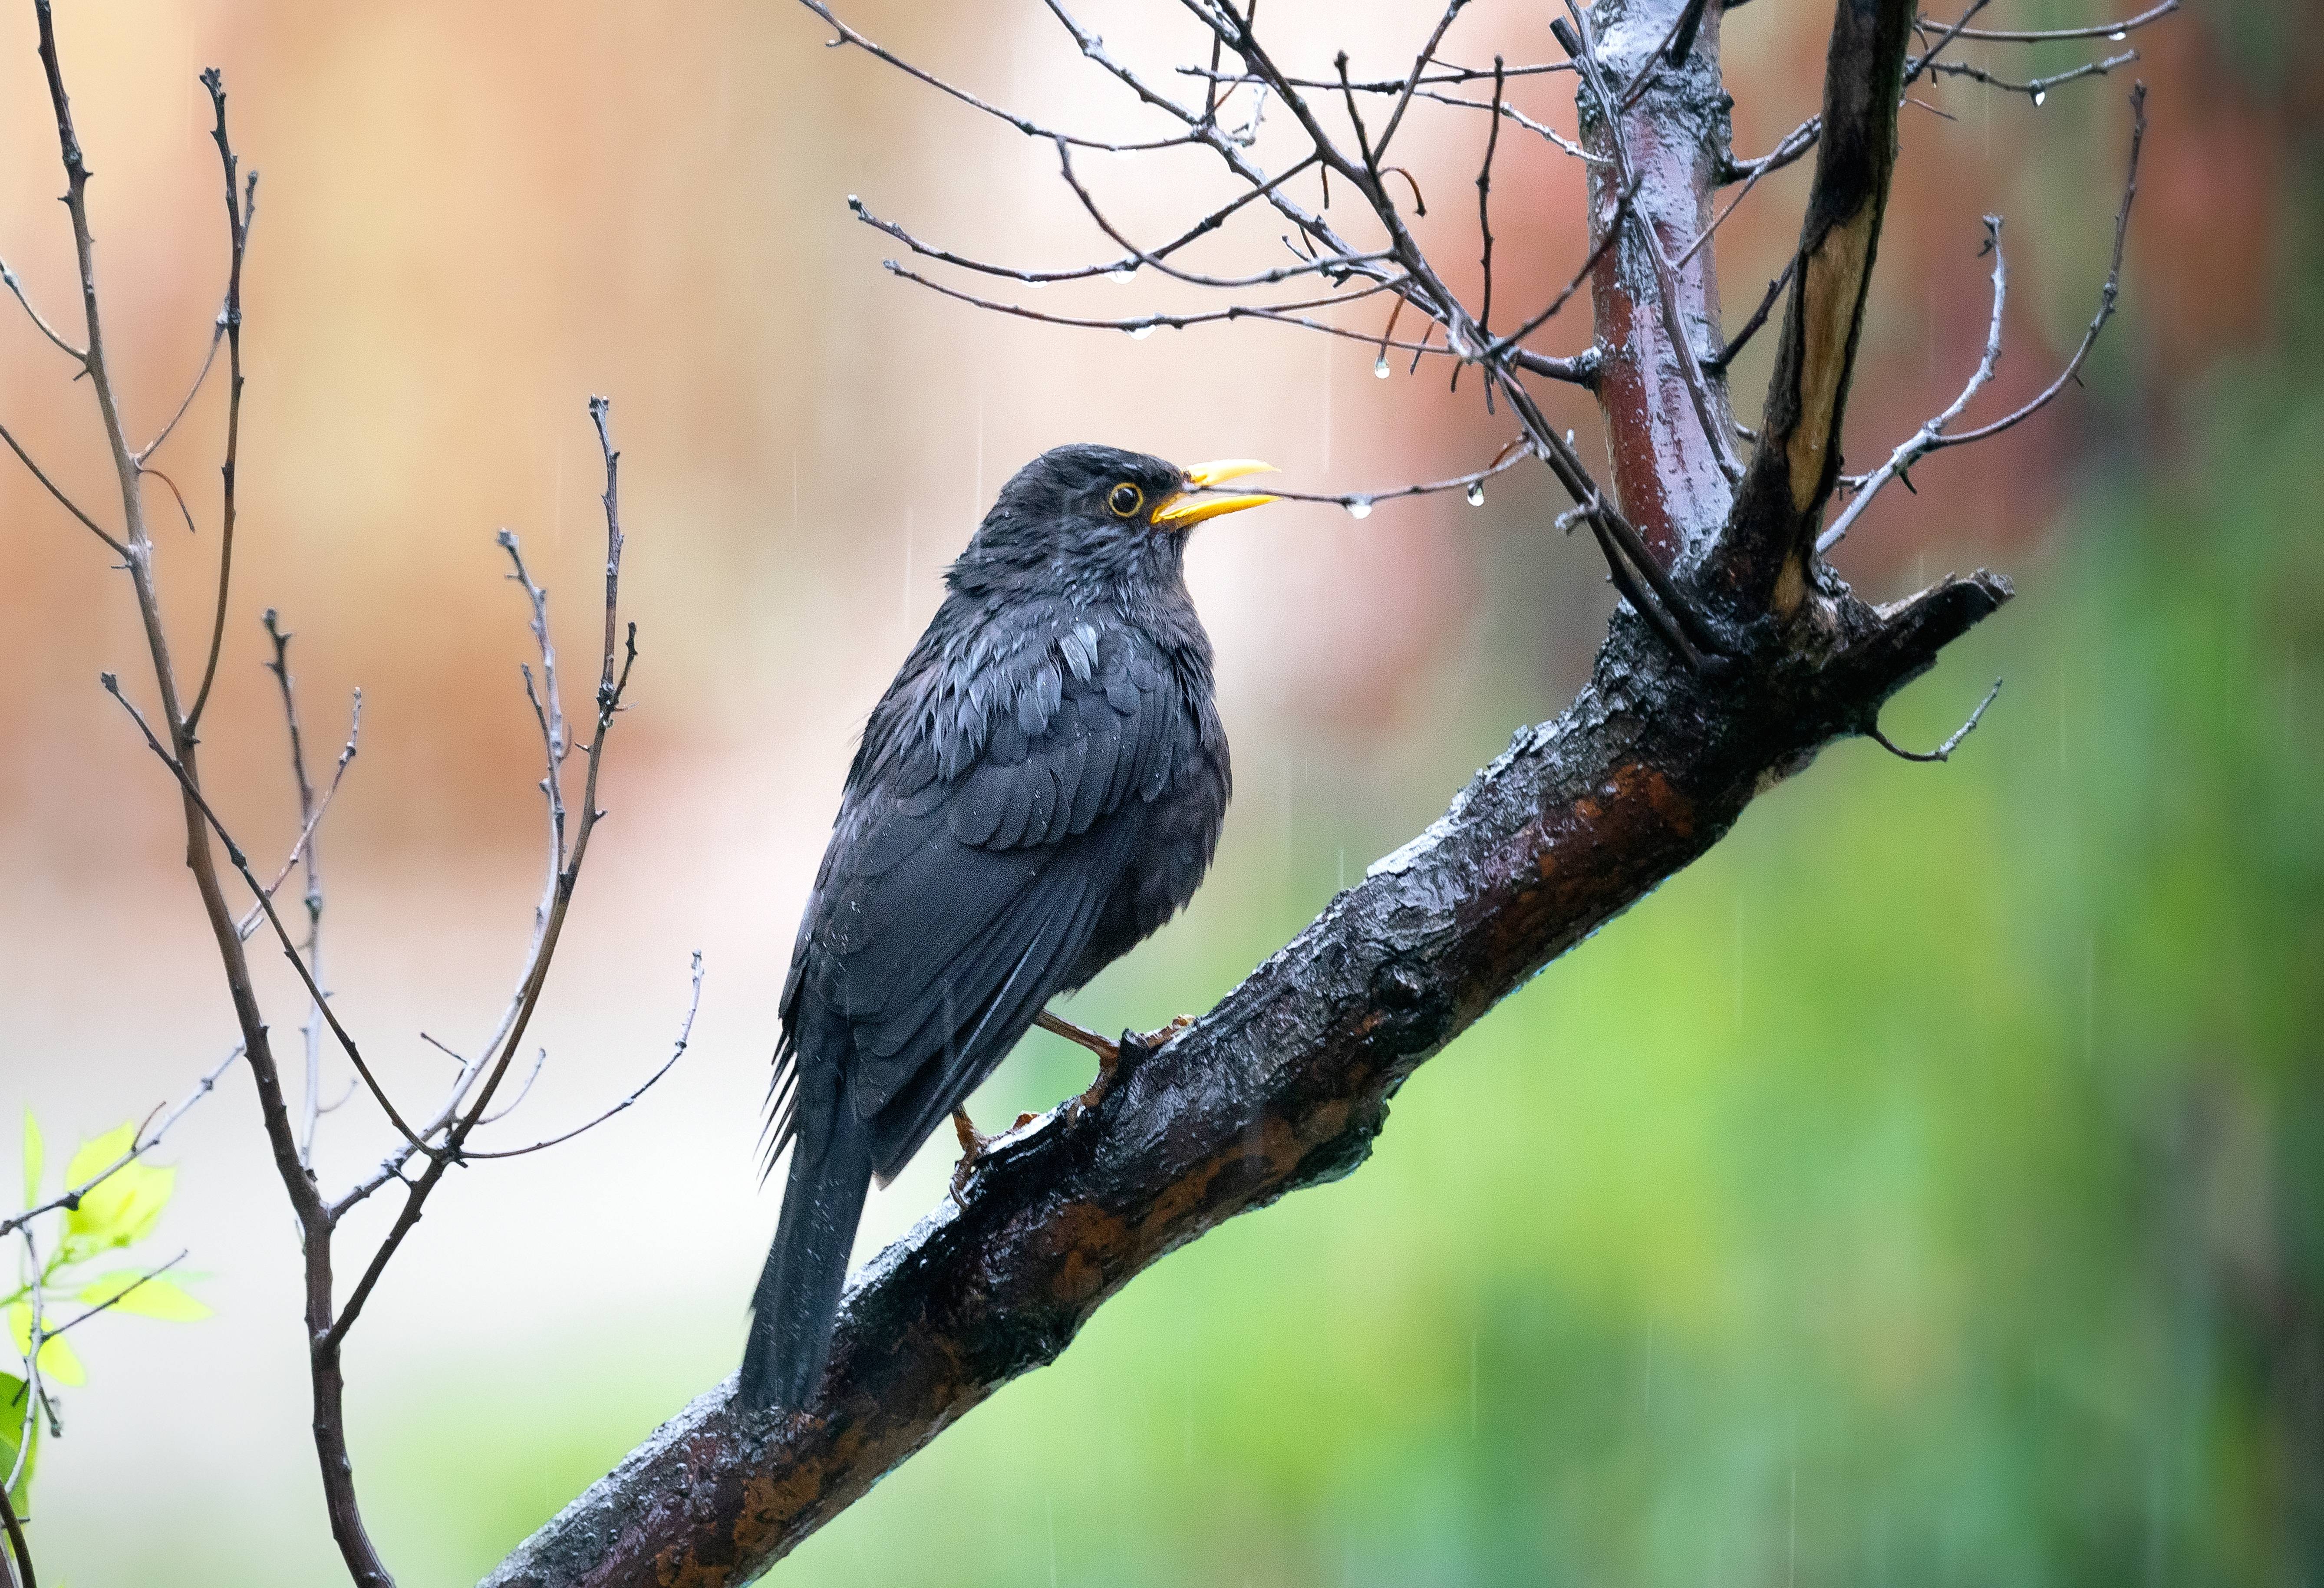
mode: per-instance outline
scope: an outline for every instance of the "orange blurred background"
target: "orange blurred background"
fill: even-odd
[[[639,1108],[560,1152],[455,1177],[392,1270],[349,1349],[356,1462],[413,1405],[457,1408],[464,1382],[626,1383],[669,1408],[725,1370],[774,1211],[754,1154],[779,975],[859,721],[939,597],[939,575],[1005,475],[1047,446],[1098,439],[1176,457],[1267,457],[1294,489],[1368,491],[1480,467],[1507,434],[1431,375],[1376,382],[1368,348],[1270,327],[1204,327],[1134,340],[982,314],[885,274],[895,244],[849,217],[846,195],[948,247],[1047,269],[1113,254],[1056,179],[1050,148],[905,80],[787,5],[60,5],[58,25],[91,185],[109,344],[134,430],[151,432],[198,365],[223,281],[225,226],[200,67],[225,69],[235,148],[263,179],[247,272],[241,532],[225,657],[204,736],[212,796],[255,856],[279,856],[296,827],[258,613],[281,610],[318,760],[344,737],[349,690],[364,689],[363,748],[321,838],[336,1003],[402,1096],[426,1097],[447,1069],[419,1031],[460,1045],[490,1027],[522,952],[541,850],[536,738],[516,671],[530,643],[493,533],[512,528],[552,596],[572,706],[589,693],[601,478],[584,399],[605,392],[623,457],[624,602],[643,656],[608,759],[602,827],[540,1024],[551,1061],[508,1140],[561,1130],[620,1096],[667,1050],[697,946],[709,971],[693,1053]],[[1546,532],[1561,500],[1540,471],[1518,469],[1472,511],[1454,494],[1386,505],[1367,519],[1293,504],[1204,531],[1188,574],[1216,642],[1240,790],[1220,875],[1265,873],[1318,907],[1372,856],[1346,850],[1351,827],[1387,847],[1422,826],[1517,724],[1553,714],[1584,671],[1609,601],[1591,549]],[[95,682],[103,669],[152,697],[126,583],[12,460],[0,460],[0,617],[13,676],[0,708],[0,1103],[28,1103],[60,1142],[143,1113],[224,1053],[232,1026],[189,882],[169,780]],[[2268,55],[2272,9],[2202,5],[2140,38],[2153,120],[2120,320],[2077,395],[1991,447],[1930,460],[1854,534],[1843,570],[1883,596],[1950,567],[2041,571],[2048,524],[2083,481],[2177,446],[2180,393],[2217,360],[2278,335],[2286,172],[2317,135],[2316,55]],[[323,1581],[333,1570],[306,1441],[292,1235],[239,1073],[171,1139],[182,1190],[170,1222],[219,1318],[105,1349],[41,1475],[51,1570],[92,1583],[181,1563],[178,1582],[244,1581],[236,1552],[263,1539],[270,1581]],[[1992,411],[2040,389],[2082,332],[2102,274],[2127,128],[2125,73],[2027,103],[1947,81],[1907,116],[1849,432],[1859,467],[1948,401],[1976,360],[1987,314],[1978,216],[2006,212],[2014,295]],[[1097,134],[1156,134],[1035,6],[946,8],[863,1],[844,12],[864,32],[992,98]],[[77,337],[70,245],[29,5],[0,14],[0,253],[51,319]],[[102,521],[118,517],[93,402],[12,303],[0,303],[0,419]],[[1505,136],[1494,194],[1508,311],[1556,289],[1582,257],[1579,167],[1536,140]],[[1826,11],[1760,0],[1724,26],[1738,154],[1763,152],[1814,107]],[[180,669],[197,669],[215,572],[219,379],[161,455],[200,526],[149,496]],[[1098,1026],[1200,1007],[1276,943],[1213,887],[1145,982],[1108,979],[1075,1007]],[[1276,3],[1267,23],[1306,69],[1347,47],[1360,74],[1401,72],[1427,19],[1416,8]],[[1449,274],[1472,285],[1477,117],[1440,108],[1406,134]],[[1231,195],[1202,157],[1184,152],[1081,164],[1121,221],[1152,240]],[[1767,180],[1717,244],[1731,327],[1754,305],[1794,233],[1807,163]],[[1452,39],[1460,60],[1555,58],[1536,10],[1477,5]],[[1083,14],[1123,55],[1162,69],[1188,33],[1174,11],[1112,4]],[[1200,302],[1143,280],[1047,290],[1042,309],[1110,316]],[[892,1237],[931,1203],[949,1165],[932,1153],[872,1205],[861,1250]],[[359,1106],[325,1122],[326,1182],[374,1163],[389,1137]],[[1570,87],[1530,78],[1515,101],[1570,133]],[[1281,255],[1263,222],[1213,252],[1222,269]],[[304,1011],[287,974],[262,965],[284,1041]],[[1996,26],[2063,25],[2081,11],[2000,5]],[[1738,366],[1738,412],[1756,413],[1766,346]],[[392,1559],[428,1530],[387,1498]],[[1595,435],[1587,402],[1555,392],[1557,420]]]

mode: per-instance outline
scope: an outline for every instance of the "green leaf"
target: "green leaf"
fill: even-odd
[[[35,1118],[31,1110],[26,1108],[24,1118],[23,1161],[24,1190],[23,1207],[30,1208],[39,1201],[39,1187],[44,1165],[44,1142]]]
[[[64,1262],[77,1262],[105,1250],[128,1245],[150,1233],[174,1191],[174,1171],[134,1161],[123,1165],[81,1196],[78,1206],[68,1214],[66,1234],[60,1250]],[[104,1174],[134,1145],[136,1126],[133,1122],[82,1144],[66,1172],[69,1189]]]
[[[124,1269],[109,1272],[79,1290],[78,1300],[95,1306],[111,1303],[113,1309],[168,1321],[194,1322],[210,1316],[213,1310],[165,1277],[149,1277],[139,1270]]]
[[[38,1357],[39,1371],[53,1383],[77,1388],[86,1383],[85,1371],[67,1340],[52,1335],[43,1341]],[[20,1301],[6,1308],[9,1328],[20,1355],[30,1354],[32,1315],[30,1302]]]
[[[10,1491],[10,1501],[20,1516],[29,1514],[29,1489],[38,1458],[39,1433],[37,1418],[26,1420],[27,1386],[23,1379],[0,1371],[0,1482],[16,1466],[20,1437],[30,1428],[30,1449],[15,1484]]]

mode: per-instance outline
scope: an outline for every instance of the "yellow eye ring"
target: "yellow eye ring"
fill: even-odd
[[[1126,519],[1134,516],[1143,505],[1144,496],[1139,487],[1130,482],[1122,482],[1116,485],[1109,494],[1107,500],[1109,508],[1116,516]]]

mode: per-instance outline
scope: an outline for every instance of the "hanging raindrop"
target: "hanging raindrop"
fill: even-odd
[[[1032,279],[1026,283],[1028,290],[1042,290],[1048,284],[1045,280]]]
[[[1113,152],[1117,159],[1126,161],[1132,159],[1137,151],[1130,148],[1116,148]]]
[[[1372,511],[1372,503],[1368,497],[1355,497],[1345,503],[1346,510],[1352,518],[1360,520],[1369,517]]]
[[[1383,354],[1376,361],[1372,372],[1376,378],[1384,380],[1389,377],[1390,372],[1388,364]]]
[[[1134,278],[1135,265],[1125,264],[1114,268],[1107,272],[1107,279],[1118,284],[1130,282]]]
[[[1483,505],[1484,496],[1481,482],[1471,482],[1464,494],[1465,501],[1472,507]]]
[[[1152,324],[1139,326],[1130,330],[1130,334],[1132,339],[1142,340],[1151,336],[1156,328]]]
[[[2108,35],[2111,42],[2122,42],[2127,38],[2126,30],[2117,30]]]
[[[2033,96],[2033,104],[2037,107],[2043,106],[2046,99],[2046,90],[2036,90]]]

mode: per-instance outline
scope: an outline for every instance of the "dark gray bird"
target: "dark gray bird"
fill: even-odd
[[[1239,460],[1183,469],[1157,458],[1110,448],[1072,445],[1043,454],[1009,482],[947,577],[947,596],[868,721],[798,934],[781,1000],[771,1151],[793,1150],[778,1230],[756,1292],[739,1391],[746,1405],[806,1410],[821,1380],[849,1253],[870,1181],[890,1179],[1017,1043],[1053,996],[1081,987],[1188,901],[1213,856],[1230,793],[1229,751],[1213,702],[1213,652],[1181,577],[1186,531],[1201,521],[1273,499],[1194,494],[1268,466]]]

